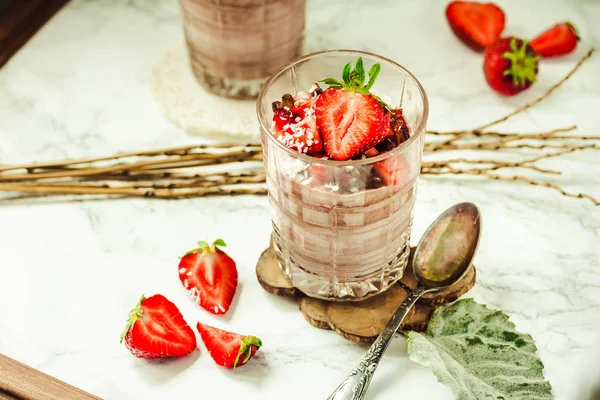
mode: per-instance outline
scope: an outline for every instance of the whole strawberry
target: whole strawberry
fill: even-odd
[[[262,345],[262,341],[258,338],[254,336],[245,336],[235,333],[219,329],[209,325],[204,324],[197,322],[197,328],[206,347],[214,361],[219,365],[225,368],[234,368],[239,367],[247,363],[255,354]]]
[[[166,357],[181,357],[190,354],[197,346],[196,337],[192,329],[186,322],[176,306],[162,295],[157,294],[147,298],[143,295],[138,303],[130,312],[125,330],[121,336],[121,343],[125,340],[125,346],[135,357],[147,359]]]
[[[538,71],[538,66],[539,56],[525,40],[513,37],[499,38],[489,47],[485,51],[483,68],[486,80],[488,84],[493,90],[502,95],[509,96],[515,95],[527,89],[535,82]]]
[[[184,287],[190,295],[201,307],[214,314],[223,314],[227,313],[237,289],[238,275],[235,261],[219,248],[227,245],[223,240],[219,239],[210,245],[204,241],[198,242],[198,247],[186,253],[181,259],[178,266],[179,277]]]

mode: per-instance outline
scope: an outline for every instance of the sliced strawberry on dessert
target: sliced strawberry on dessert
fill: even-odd
[[[312,97],[309,92],[300,92],[294,97],[289,94],[284,95],[281,102],[274,102],[272,106],[274,114],[272,132],[275,138],[285,145],[301,153],[312,154],[322,150],[323,144],[317,128],[314,113],[316,101],[316,97]]]
[[[323,164],[315,163],[310,165],[311,178],[312,176],[311,182],[313,186],[317,186],[332,182],[333,176],[332,169]],[[326,153],[322,152],[318,152],[312,156],[318,159],[329,159]]]
[[[569,22],[564,22],[555,25],[542,33],[530,42],[530,46],[534,49],[536,53],[545,58],[557,57],[571,53],[575,49],[580,38],[578,34],[577,30],[573,24]]]
[[[369,72],[369,82],[365,85],[365,73],[361,58],[357,59],[354,70],[350,62],[344,67],[342,83],[330,77],[321,81],[330,86],[316,100],[316,119],[328,156],[335,160],[347,160],[361,154],[378,143],[384,138],[393,134],[390,127],[391,115],[386,105],[369,91],[379,73],[380,65],[375,63]]]
[[[258,338],[254,336],[245,336],[235,333],[223,330],[198,322],[197,328],[206,347],[214,361],[220,366],[231,369],[245,365],[256,353],[262,345],[262,341]]]
[[[238,274],[235,261],[216,246],[226,246],[224,240],[218,239],[211,245],[203,241],[199,242],[197,248],[186,253],[181,259],[179,265],[179,277],[184,287],[190,295],[201,307],[214,314],[225,314],[229,309],[237,288]]]
[[[538,71],[538,67],[539,57],[530,45],[524,40],[514,37],[500,38],[491,46],[485,51],[483,68],[487,83],[493,90],[500,94],[508,96],[517,94],[527,89],[535,82]]]
[[[147,359],[166,357],[181,357],[189,354],[197,348],[196,337],[192,329],[186,322],[176,306],[162,295],[157,294],[147,298],[143,295],[138,303],[130,312],[125,330],[121,336],[121,344],[125,339],[125,346],[135,357]]]
[[[409,181],[411,177],[410,174],[410,167],[403,157],[399,155],[392,156],[382,161],[378,162],[373,165],[373,169],[386,185],[394,187],[398,189],[404,187]]]
[[[486,3],[467,1],[453,1],[446,7],[446,18],[454,34],[465,44],[476,51],[480,51],[491,45],[503,32],[505,25],[505,14],[500,7],[492,3]]]

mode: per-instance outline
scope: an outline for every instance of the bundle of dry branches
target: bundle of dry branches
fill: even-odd
[[[223,143],[214,145],[196,145],[147,151],[124,153],[103,157],[14,165],[0,165],[0,192],[17,193],[17,197],[60,195],[93,195],[127,197],[151,197],[171,199],[215,195],[266,194],[265,181],[260,144]],[[546,98],[566,81],[594,53],[592,48],[564,78],[548,89],[542,96],[504,116],[472,130],[449,132],[428,131],[427,140],[424,148],[425,156],[422,166],[422,175],[475,175],[501,181],[519,181],[556,190],[565,196],[588,199],[598,206],[599,201],[589,195],[569,193],[557,185],[524,175],[512,175],[500,174],[500,170],[528,170],[540,174],[560,174],[559,171],[544,169],[535,164],[539,161],[586,149],[600,149],[600,136],[577,136],[563,134],[575,130],[575,126],[534,133],[516,133],[487,131],[492,127],[528,109]],[[535,156],[516,161],[507,161],[500,155],[515,149],[526,149],[536,152]],[[456,150],[467,150],[470,155],[493,151],[493,158],[452,158]],[[436,155],[436,161],[427,161],[427,155]]]

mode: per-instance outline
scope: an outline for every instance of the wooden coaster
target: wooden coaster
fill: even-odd
[[[354,302],[341,302],[329,301],[308,297],[294,287],[280,269],[274,249],[270,247],[261,254],[256,267],[257,278],[262,287],[268,292],[276,295],[293,297],[298,300],[299,308],[304,317],[311,325],[321,329],[332,330],[348,340],[363,344],[370,344],[375,340],[399,305],[404,301],[416,283],[411,266],[412,256],[402,279],[384,292],[365,300]],[[437,306],[454,301],[467,292],[474,286],[476,278],[475,266],[471,266],[464,278],[451,287],[438,293],[431,293],[422,297],[409,313],[403,322],[400,331],[424,331],[427,327],[431,315]]]
[[[293,296],[300,295],[300,293],[292,284],[279,268],[275,252],[273,247],[268,247],[261,255],[256,267],[256,276],[263,289],[270,293],[281,296]]]

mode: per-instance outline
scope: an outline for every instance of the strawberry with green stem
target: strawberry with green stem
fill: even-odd
[[[484,57],[484,62],[483,67],[486,80],[489,86],[498,93],[507,96],[515,95],[527,89],[535,82],[538,71],[539,56],[529,44],[527,41],[514,37],[507,37],[496,40],[486,51]]]
[[[182,315],[176,306],[162,295],[157,294],[147,298],[143,295],[137,304],[130,312],[126,327],[120,338],[121,343],[125,340],[125,346],[135,357],[147,359],[167,357],[182,357],[191,353],[197,346],[196,338],[192,329],[185,321]]]
[[[388,136],[393,135],[390,125],[391,111],[387,105],[378,97],[369,92],[380,72],[380,64],[374,64],[368,72],[369,80],[365,85],[366,75],[361,57],[360,56],[352,67],[353,62],[346,64],[343,70],[341,82],[333,78],[327,78],[320,81],[330,86],[318,96],[316,104],[316,119],[318,128],[325,145],[325,150],[330,158],[336,160],[345,160],[353,158],[371,148]]]
[[[204,241],[198,242],[198,247],[187,252],[181,259],[178,267],[179,277],[183,286],[194,300],[202,307],[213,314],[225,314],[229,309],[237,288],[238,274],[235,261],[219,248],[227,245],[222,239],[218,239],[211,245]]]
[[[225,368],[236,368],[245,365],[256,353],[262,345],[262,341],[258,337],[252,336],[246,336],[216,328],[212,326],[198,322],[197,328],[206,347],[214,361],[219,365]]]

